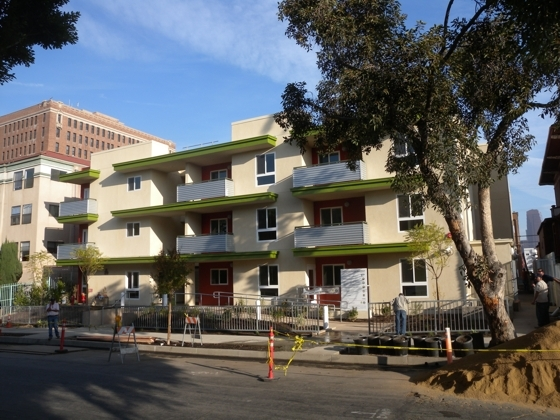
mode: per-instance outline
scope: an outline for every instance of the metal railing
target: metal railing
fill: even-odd
[[[176,306],[172,308],[171,326],[174,331],[184,331],[185,314],[199,317],[201,329],[205,331],[238,331],[257,332],[268,331],[270,327],[280,331],[301,333],[305,332],[318,333],[321,325],[320,318],[320,311],[318,305],[301,305],[297,306],[275,305],[233,305],[231,306]],[[133,322],[136,328],[144,329],[167,330],[168,308],[163,306],[135,307],[128,306],[121,308],[124,323],[127,325]]]
[[[408,306],[406,331],[412,333],[434,333],[443,332],[447,326],[454,332],[460,332],[473,331],[486,332],[490,330],[481,302],[475,299],[466,300],[449,300],[411,301]],[[376,302],[369,304],[369,331],[376,332],[395,333],[395,316],[390,302]],[[505,307],[509,311],[508,299],[505,299]]]
[[[200,306],[174,305],[172,309],[171,325],[173,330],[182,332],[185,325],[185,315],[199,317],[201,329],[207,331],[254,332],[268,331],[272,327],[277,330],[285,332],[308,333],[318,333],[322,324],[320,319],[321,313],[319,306],[310,304],[304,305],[269,305],[263,306],[262,305]],[[59,324],[64,319],[69,327],[109,325],[114,324],[115,315],[121,315],[123,325],[134,323],[136,328],[154,330],[167,330],[168,316],[168,306],[120,306],[116,303],[114,306],[96,307],[78,305],[74,306],[60,305]],[[9,321],[13,326],[32,325],[40,327],[46,325],[47,318],[44,306],[13,306],[1,308],[0,313],[4,325]]]

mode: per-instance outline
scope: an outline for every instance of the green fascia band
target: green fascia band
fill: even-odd
[[[125,218],[143,216],[165,216],[165,213],[180,213],[200,209],[226,205],[230,206],[241,205],[265,202],[276,202],[278,194],[267,192],[261,193],[238,196],[213,198],[196,201],[182,202],[163,205],[121,210],[111,211],[112,216]]]
[[[413,251],[410,248],[408,243],[404,242],[400,243],[368,244],[362,245],[349,245],[307,248],[296,248],[292,249],[294,257],[330,257],[337,256],[360,255],[391,253],[405,253]]]
[[[209,254],[181,254],[182,258],[189,262],[197,263],[204,262],[218,262],[267,259],[277,259],[278,257],[279,251],[256,251],[254,252],[242,252],[238,253],[234,252]],[[154,264],[154,257],[124,257],[120,258],[107,258],[103,259],[103,265],[114,265],[137,264]],[[78,262],[74,259],[69,259],[67,260],[56,260],[56,266],[76,266]]]
[[[116,172],[120,172],[132,170],[148,169],[155,164],[160,164],[185,161],[185,163],[198,157],[209,155],[216,153],[224,153],[228,152],[235,153],[242,153],[244,149],[249,149],[258,146],[265,148],[275,147],[277,141],[276,137],[267,135],[257,137],[229,142],[195,149],[178,152],[131,161],[113,164],[113,167]]]
[[[56,218],[59,223],[66,224],[78,224],[93,223],[98,220],[98,215],[96,214],[87,213],[87,214],[68,216],[64,216]]]
[[[100,175],[100,170],[87,169],[86,170],[78,171],[61,175],[60,175],[59,179],[61,183],[62,182],[77,184],[86,184],[98,179]]]
[[[342,192],[363,191],[367,191],[383,189],[390,189],[394,178],[384,178],[356,181],[352,181],[305,187],[291,188],[292,196],[299,197],[310,195],[332,193]]]

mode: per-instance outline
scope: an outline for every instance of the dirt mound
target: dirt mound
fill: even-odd
[[[492,352],[480,352],[456,361],[451,364],[412,379],[418,384],[470,398],[483,399],[522,403],[532,403],[549,407],[560,408],[560,331],[560,320],[554,323],[536,330],[531,333],[490,349]],[[537,352],[533,350],[558,350],[556,351]],[[502,350],[522,350],[520,351],[496,352]]]

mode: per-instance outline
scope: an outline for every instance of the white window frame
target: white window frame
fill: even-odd
[[[20,242],[20,261],[29,261],[30,251],[30,241],[24,241]],[[26,249],[24,252],[24,244],[26,244]],[[26,254],[23,253],[26,252]]]
[[[32,204],[25,204],[22,206],[21,215],[21,224],[31,224],[32,218]]]
[[[409,141],[406,137],[402,136],[399,137],[394,139],[393,142],[394,156],[398,158],[402,158],[407,156],[413,151],[412,147],[409,143]]]
[[[228,222],[227,218],[220,218],[218,219],[211,219],[210,222],[210,234],[213,235],[224,235],[228,233]],[[225,229],[224,231],[220,231],[220,222],[226,223],[225,224]],[[214,233],[212,225],[214,223],[218,223],[218,227],[217,225],[218,230]]]
[[[271,152],[258,155],[256,155],[255,159],[256,181],[256,186],[262,186],[271,185],[275,183],[275,165],[275,152]],[[272,160],[269,160],[269,156],[272,156]],[[268,181],[272,180],[272,182]]]
[[[319,164],[327,164],[336,163],[340,162],[340,154],[338,151],[334,152],[333,152],[322,155],[319,155],[318,158]]]
[[[127,180],[127,191],[136,191],[141,189],[141,185],[142,177],[140,176],[134,176],[132,177],[128,177]]]
[[[17,190],[22,190],[23,188],[24,171],[22,170],[23,171],[18,171],[14,172],[13,180],[14,188],[15,192]]]
[[[341,285],[341,270],[345,269],[345,264],[323,264],[321,269],[322,271],[322,285],[326,287],[330,287],[339,286]],[[327,284],[327,279],[325,275],[325,272],[327,268],[331,270],[332,270],[332,278],[333,280],[332,284]],[[338,273],[339,271],[340,277],[337,284],[336,273],[336,268],[338,268]]]
[[[126,236],[129,237],[135,237],[140,236],[140,222],[127,222],[126,225]],[[131,229],[132,234],[129,235],[129,227],[130,225]],[[136,228],[137,225],[137,229]]]
[[[278,265],[260,265],[259,268],[259,293],[262,298],[271,298],[279,296],[279,282],[280,284],[279,273],[280,273]],[[262,294],[263,290],[266,291],[264,295]]]
[[[21,206],[13,206],[11,207],[10,224],[11,226],[20,225],[21,223]],[[17,222],[15,222],[15,217],[17,217]],[[16,213],[15,211],[14,213],[14,209],[17,209]]]
[[[212,171],[210,173],[210,180],[217,180],[226,179],[227,177],[227,169],[222,169],[218,170]]]
[[[215,286],[221,286],[228,285],[229,283],[229,275],[228,271],[230,271],[226,268],[218,268],[214,269],[210,269],[210,285]],[[217,273],[217,282],[214,281],[214,273]],[[222,277],[222,273],[223,275],[225,271],[225,282],[222,282],[223,278]]]
[[[343,224],[344,223],[343,218],[343,208],[341,207],[332,207],[326,208],[326,207],[320,209],[320,225],[323,226],[338,226]],[[332,223],[333,217],[333,210],[339,210],[340,212],[340,222]],[[330,214],[331,222],[327,223],[323,221],[323,211],[327,211],[325,210],[329,210]]]
[[[420,215],[412,215],[412,203],[411,201],[412,197],[419,196],[418,194],[411,195],[407,194],[396,195],[397,216],[398,232],[406,232],[411,229],[412,226],[409,226],[408,229],[401,229],[401,222],[405,222],[410,225],[410,224],[416,222],[420,222],[423,226],[424,222],[424,212]],[[399,204],[401,197],[408,197],[408,206],[410,210],[410,215],[401,215],[400,209],[401,209]]]
[[[257,238],[257,242],[267,242],[276,241],[278,237],[277,212],[277,208],[266,208],[262,209],[257,209],[256,216]],[[266,217],[266,227],[260,228],[259,225],[259,212],[263,212],[264,210]],[[266,234],[270,232],[274,232],[274,238],[268,239],[260,239],[260,234]],[[271,226],[271,222],[269,219],[269,212],[274,210],[274,224],[275,225]]]
[[[400,285],[400,289],[405,296],[412,297],[429,297],[429,292],[428,275],[427,268],[425,266],[424,281],[416,280],[418,274],[417,270],[421,270],[421,267],[417,267],[416,263],[414,263],[411,268],[411,263],[406,259],[400,259],[399,263]],[[426,291],[425,295],[407,294],[405,287],[425,287]],[[407,281],[403,281],[403,271],[404,269],[403,264],[406,264],[406,267],[412,271],[412,282]]]
[[[125,298],[128,300],[140,300],[140,273],[136,271],[127,271],[125,277]]]

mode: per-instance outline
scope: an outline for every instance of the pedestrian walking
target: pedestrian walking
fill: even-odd
[[[549,322],[549,308],[548,289],[548,285],[543,279],[541,274],[537,271],[536,277],[536,281],[534,285],[534,297],[532,303],[536,305],[536,315],[538,323],[538,327],[546,326]]]

